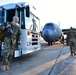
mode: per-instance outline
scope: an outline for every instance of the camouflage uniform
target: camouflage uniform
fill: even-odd
[[[76,35],[74,29],[73,30],[72,26],[68,32],[67,36],[68,38],[68,42],[70,46],[70,51],[72,56],[74,52],[75,55],[75,53],[76,47],[75,49],[76,43]]]
[[[6,34],[6,36],[4,40],[4,45],[3,43],[4,47],[4,51],[3,60],[3,65],[10,65],[10,62],[13,56],[13,53],[17,43],[17,39],[18,37],[18,42],[21,38],[21,31],[19,26],[17,25],[12,25],[11,23],[11,27],[13,31],[12,36],[8,36],[8,34]],[[17,35],[18,35],[18,36],[17,37]]]

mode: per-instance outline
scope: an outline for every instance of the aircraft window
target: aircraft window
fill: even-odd
[[[54,28],[53,24],[48,24],[50,23],[46,24],[44,28],[43,29],[43,30],[47,28],[48,29],[54,30]]]

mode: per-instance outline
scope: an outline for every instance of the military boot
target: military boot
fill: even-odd
[[[6,65],[2,65],[1,68],[2,71],[6,71]]]
[[[76,54],[75,50],[74,52],[73,52],[75,56]]]

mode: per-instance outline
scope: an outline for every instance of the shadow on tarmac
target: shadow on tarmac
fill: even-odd
[[[11,67],[10,70],[4,72],[0,71],[0,74],[3,75],[13,75],[13,73],[17,75],[19,75],[16,73],[22,73],[32,69],[46,63],[51,61],[55,59],[54,55],[56,55],[55,51],[52,55],[49,53],[49,49],[47,50],[43,50],[37,51],[28,55],[22,56],[18,58],[13,59],[11,63]],[[68,56],[67,58],[55,64],[54,69],[53,67],[52,75],[57,75],[58,74],[72,63],[72,60],[73,62],[75,58],[71,57],[73,56]],[[48,70],[48,74],[49,73],[51,65],[50,64],[49,68],[46,68],[46,69],[39,73],[37,74],[39,75],[43,75],[42,73],[43,71],[47,72],[45,70]],[[58,47],[54,48],[56,47],[52,48],[50,48],[50,52],[53,52],[53,50],[59,52],[59,48]],[[64,55],[68,53],[68,51],[64,54]],[[47,73],[43,74],[45,75]],[[42,55],[43,53],[43,57]],[[52,57],[54,58],[51,58]],[[69,61],[71,62],[68,62]],[[33,67],[30,67],[31,66]]]
[[[53,71],[50,71],[48,75],[58,75],[64,70],[70,66],[72,63],[73,65],[73,62],[76,58],[76,57],[74,57],[70,55],[71,56],[69,56],[63,60],[55,64],[55,65],[52,70]]]

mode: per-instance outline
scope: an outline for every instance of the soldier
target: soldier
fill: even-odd
[[[64,34],[62,32],[61,39],[62,40],[60,40],[63,45],[64,43]]]
[[[68,39],[68,43],[70,46],[70,51],[72,56],[73,54],[74,52],[74,55],[76,55],[75,52],[76,41],[75,43],[76,39],[76,35],[74,30],[71,26],[70,30],[69,30],[67,35]]]
[[[2,71],[8,70],[9,69],[11,58],[12,60],[14,50],[16,46],[16,41],[18,33],[19,34],[18,38],[19,36],[18,43],[21,44],[21,31],[19,25],[17,24],[19,21],[19,19],[16,15],[15,17],[14,15],[13,20],[12,22],[7,24],[6,29],[7,27],[7,33],[5,38],[4,41],[3,46],[4,44],[4,50],[3,59],[2,57],[3,64],[1,68]]]

